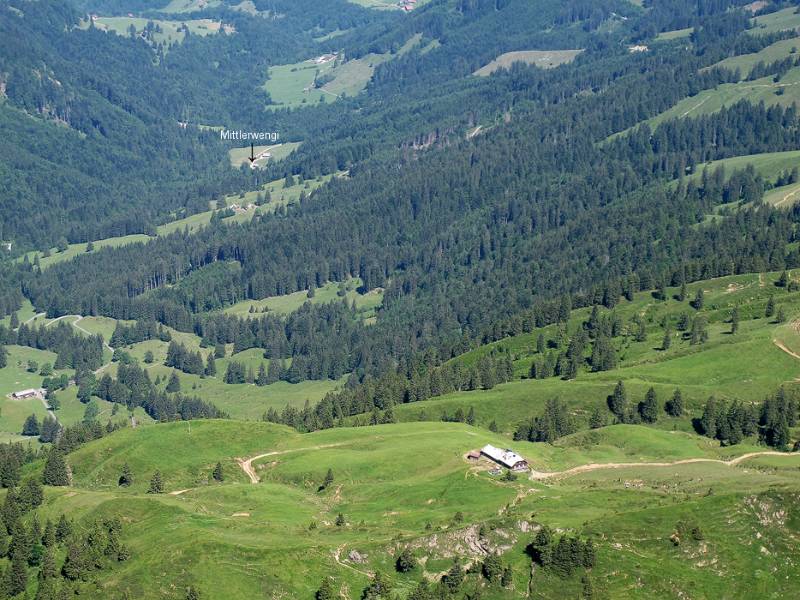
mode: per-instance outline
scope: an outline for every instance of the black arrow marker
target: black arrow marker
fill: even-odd
[[[251,145],[251,154],[249,158],[249,160],[252,164],[255,160],[254,151],[254,146],[252,142]]]

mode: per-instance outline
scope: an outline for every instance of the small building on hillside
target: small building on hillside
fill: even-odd
[[[12,398],[19,400],[32,398],[40,396],[40,390],[34,389],[27,389],[16,392],[12,392]]]
[[[471,450],[467,455],[467,459],[472,461],[476,461],[480,459],[481,455],[480,451],[475,450]]]
[[[526,460],[518,454],[509,449],[504,450],[490,445],[486,445],[481,450],[481,454],[492,460],[502,466],[515,471],[524,471],[529,468]]]

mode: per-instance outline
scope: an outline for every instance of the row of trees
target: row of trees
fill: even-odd
[[[16,344],[54,352],[58,355],[52,368],[56,370],[70,368],[80,370],[96,370],[103,364],[103,341],[101,336],[87,336],[80,333],[70,324],[66,322],[60,322],[46,326],[42,324],[38,326],[21,324],[16,331],[0,326],[0,344]]]
[[[720,440],[724,445],[735,445],[747,437],[758,434],[761,442],[769,446],[782,450],[786,450],[790,441],[790,428],[796,426],[798,419],[798,402],[795,393],[781,388],[774,394],[768,397],[759,406],[742,404],[736,401],[730,403],[713,397],[709,398],[704,408],[703,414],[697,422],[698,432],[708,437]]]
[[[358,385],[347,384],[341,391],[329,393],[315,407],[305,406],[302,412],[288,405],[281,414],[271,408],[265,416],[266,420],[291,426],[303,431],[312,431],[336,426],[344,423],[345,417],[363,414],[369,415],[384,411],[383,417],[378,421],[384,423],[392,407],[400,404],[421,401],[458,390],[489,389],[513,378],[513,364],[507,352],[482,355],[469,367],[457,362],[427,369],[421,360],[409,378],[394,372],[376,379],[368,378]],[[466,414],[461,416],[466,421]]]

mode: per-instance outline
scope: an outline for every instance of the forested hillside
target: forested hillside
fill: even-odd
[[[7,0],[0,13],[0,598],[129,597],[160,598],[347,598],[409,600],[544,598],[711,598],[790,597],[796,587],[800,391],[800,112],[800,3],[733,0],[431,0],[427,2],[355,0]],[[227,134],[239,130],[260,135],[255,142]]]

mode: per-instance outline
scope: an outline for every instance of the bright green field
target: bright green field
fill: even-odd
[[[800,151],[779,152],[739,156],[706,163],[699,165],[690,179],[700,180],[706,167],[711,174],[719,166],[724,166],[727,176],[731,175],[734,171],[744,169],[751,164],[766,180],[774,180],[781,174],[800,166]],[[784,208],[788,208],[800,199],[800,184],[795,183],[771,189],[765,192],[763,199],[765,203]]]
[[[420,42],[422,36],[418,34],[411,37],[396,54],[368,54],[360,58],[337,63],[334,59],[318,64],[312,59],[301,62],[271,67],[268,73],[268,78],[263,87],[270,96],[272,103],[267,108],[279,108],[294,107],[334,100],[343,95],[353,96],[361,92],[367,85],[378,65],[408,52]],[[323,76],[332,79],[320,87],[314,87],[315,77]]]
[[[68,260],[86,252],[87,247],[87,243],[79,243],[75,244],[70,244],[67,250],[60,252],[55,248],[51,248],[51,256],[45,258],[41,252],[34,251],[27,254],[28,259],[32,262],[37,255],[39,256],[40,266],[44,268],[60,262]],[[95,251],[105,247],[116,247],[139,242],[146,242],[150,237],[144,234],[131,234],[133,235],[123,236],[94,241],[93,243]]]
[[[791,597],[800,577],[793,561],[800,547],[796,514],[800,501],[795,457],[758,458],[736,468],[714,463],[601,469],[551,480],[504,482],[488,474],[489,463],[467,463],[463,453],[487,443],[508,445],[503,437],[460,424],[420,423],[333,430],[304,435],[272,424],[195,421],[123,430],[89,444],[68,456],[76,487],[48,490],[45,505],[38,510],[40,521],[65,511],[78,520],[118,516],[124,523],[123,538],[133,557],[99,573],[99,589],[84,588],[88,597],[105,597],[180,598],[174,591],[194,586],[202,597],[214,598],[224,589],[226,598],[312,598],[323,577],[332,576],[335,590],[347,598],[357,598],[375,569],[387,574],[398,597],[403,599],[421,577],[435,578],[450,567],[454,552],[464,564],[483,561],[484,551],[499,549],[504,563],[512,566],[514,586],[508,590],[482,584],[476,575],[468,575],[465,590],[481,586],[483,599],[504,600],[521,597],[530,585],[541,598],[580,597],[580,576],[562,579],[537,569],[532,575],[525,549],[538,523],[593,538],[598,560],[590,575],[601,598],[689,597],[696,598]],[[514,442],[513,448],[548,470],[566,465],[633,460],[671,460],[720,456],[711,441],[632,426],[617,426],[562,439],[558,446]],[[404,547],[410,547],[421,565],[405,576],[394,571],[394,556]],[[685,537],[677,547],[669,539],[680,522],[702,529],[702,541]],[[260,483],[250,484],[235,459],[273,453],[253,463]],[[163,473],[167,494],[143,494],[154,469]],[[115,485],[123,464],[127,462],[134,474],[134,485],[124,490]],[[209,473],[218,460],[224,466],[225,482],[209,482]],[[326,491],[317,490],[328,467],[335,479]],[[361,564],[347,559],[353,549],[366,556]],[[333,522],[340,512],[347,523],[339,528]]]
[[[477,70],[474,74],[480,76],[487,76],[498,70],[510,68],[512,64],[519,62],[543,68],[553,68],[573,61],[583,50],[532,50],[530,51],[521,51],[509,52],[501,55],[483,67]]]
[[[343,298],[338,295],[339,286],[338,282],[330,282],[315,290],[314,298],[308,298],[308,291],[300,291],[281,296],[272,297],[260,300],[245,300],[226,308],[225,313],[245,318],[252,316],[256,317],[261,313],[268,312],[287,314],[293,312],[309,301],[313,304],[323,304],[346,298],[349,304],[355,303],[360,316],[366,320],[374,318],[376,309],[381,306],[383,297],[383,290],[379,288],[363,294],[356,292],[362,281],[358,278],[353,278],[346,283],[346,293]]]
[[[34,317],[37,313],[28,299],[27,298],[23,300],[21,308],[16,312],[20,323],[23,323]],[[0,324],[6,327],[10,327],[10,315],[9,315],[0,320]]]
[[[35,414],[40,422],[47,414],[44,404],[37,398],[21,400],[14,400],[7,396],[13,392],[25,389],[41,387],[43,377],[37,373],[28,373],[26,363],[30,360],[36,361],[40,369],[45,363],[53,364],[56,357],[55,353],[21,346],[6,346],[9,353],[7,367],[0,369],[0,442],[15,441],[30,441],[38,446],[37,438],[25,438],[19,435],[25,420],[30,414]],[[82,420],[86,407],[77,400],[77,388],[73,386],[56,394],[62,406],[55,412],[57,419],[66,426]],[[110,420],[117,422],[126,420],[126,410],[119,410],[117,415],[112,415],[113,404],[94,398],[100,410],[98,420],[104,423]],[[136,412],[137,419],[141,422],[151,421],[140,408]],[[72,370],[56,371],[56,376],[62,373],[73,374]]]

